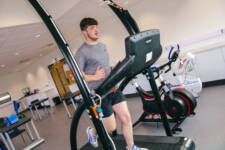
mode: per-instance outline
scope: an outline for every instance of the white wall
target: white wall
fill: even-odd
[[[206,51],[202,51],[202,52],[196,54],[196,58],[197,70],[200,77],[203,82],[211,81],[216,80],[225,79],[225,47],[217,47],[219,48],[210,49]]]
[[[18,75],[19,74],[21,74],[18,72],[18,74],[12,74],[7,75],[3,76],[0,77],[0,93],[9,92],[12,100],[19,100],[17,99],[23,96],[21,89],[25,87],[26,87],[25,82],[22,76]],[[0,117],[4,117],[6,116],[14,113],[14,108],[12,104],[12,101],[11,101],[4,104],[0,105]]]
[[[56,50],[45,56],[43,56],[39,58],[30,66],[23,70],[22,75],[24,78],[26,85],[32,90],[37,88],[41,91],[44,91],[50,88],[54,88],[54,85],[50,74],[48,69],[48,65],[54,63],[54,59],[57,58],[61,59],[61,55]]]
[[[168,1],[160,0],[143,0],[137,2],[130,10],[130,11],[140,26],[142,30],[145,30],[153,28],[157,28],[161,30],[161,41],[163,45],[168,45],[172,43],[190,39],[200,36],[206,33],[212,32],[225,27],[225,21],[224,17],[225,11],[225,1],[223,0],[173,0]]]
[[[0,77],[0,93],[9,92],[12,98],[12,100],[16,100],[22,96],[23,96],[23,94],[21,90],[22,88],[26,87],[26,86],[23,76],[20,75],[20,72],[15,73],[17,74],[11,74],[5,75]]]
[[[41,93],[42,92],[45,92],[49,98],[50,99],[50,103],[52,106],[54,105],[52,101],[51,100],[54,96],[58,96],[58,93],[53,80],[49,71],[48,68],[49,65],[54,63],[55,62],[55,58],[61,59],[62,57],[58,50],[54,50],[54,51],[45,56],[43,56],[39,58],[30,66],[23,71],[22,73],[22,77],[23,75],[26,86],[29,87],[32,91],[35,89],[39,89]]]
[[[58,95],[57,89],[56,88],[49,71],[47,66],[53,63],[54,63],[54,59],[57,58],[61,59],[62,57],[58,50],[55,50],[47,55],[36,59],[32,62],[30,63],[32,64],[22,71],[3,76],[0,77],[0,93],[7,92],[9,92],[12,98],[12,100],[17,100],[23,96],[22,89],[26,87],[29,87],[32,91],[35,89],[39,89],[41,93],[42,92],[45,92],[51,100],[53,97]],[[13,106],[14,105],[10,105],[10,102],[7,103],[2,105],[6,106],[5,108],[1,107],[0,115],[1,114],[10,114],[14,113]],[[53,101],[50,101],[50,104],[53,105]]]

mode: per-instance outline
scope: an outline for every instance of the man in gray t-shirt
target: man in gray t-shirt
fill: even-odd
[[[108,76],[110,72],[109,59],[108,53],[105,45],[101,43],[91,44],[89,44],[85,42],[79,49],[76,54],[75,58],[81,70],[87,75],[91,75],[95,74],[97,68],[97,72],[99,70],[104,70],[105,76]],[[102,83],[104,79],[103,78],[99,80],[90,81],[89,80],[88,85],[91,90],[95,89]]]
[[[80,23],[81,30],[83,35],[84,35],[85,41],[82,45],[78,50],[75,56],[76,62],[77,60],[78,65],[83,73],[85,79],[88,84],[89,88],[92,90],[96,89],[110,73],[109,57],[106,46],[104,44],[97,42],[98,38],[98,30],[97,26],[98,24],[96,20],[92,18],[84,18]],[[127,146],[127,150],[147,150],[144,148],[140,148],[134,145],[132,124],[130,114],[128,110],[127,104],[124,100],[123,96],[121,91],[112,92],[112,93],[102,100],[101,107],[104,115],[103,119],[103,123],[108,132],[113,132],[116,128],[116,122],[115,118],[114,113],[115,112],[121,122],[122,126],[122,130]],[[95,128],[88,127],[87,130],[88,139],[89,143],[94,147],[98,147],[97,134]]]

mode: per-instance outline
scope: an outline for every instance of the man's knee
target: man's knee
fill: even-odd
[[[126,124],[131,124],[132,122],[131,117],[129,111],[124,111],[126,112],[122,112],[119,114],[119,118],[121,122],[121,123],[125,125]]]
[[[133,121],[131,121],[131,116],[129,111],[128,108],[126,101],[125,101],[123,102],[122,102],[118,104],[114,105],[114,106],[113,108],[116,113],[116,114],[120,120],[122,124],[129,124]]]
[[[116,122],[112,121],[113,122],[109,122],[107,128],[108,133],[110,133],[114,131],[115,129],[116,131],[116,126],[117,128]]]
[[[108,132],[109,133],[114,132],[112,131],[116,130],[116,123],[115,116],[113,115],[110,116],[105,118],[103,118],[103,123]]]
[[[109,127],[111,128],[107,129],[108,133],[111,133],[116,130],[116,124],[113,125]]]

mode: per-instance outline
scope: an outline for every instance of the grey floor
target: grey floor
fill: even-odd
[[[186,136],[191,138],[195,141],[196,145],[196,150],[225,150],[225,90],[225,86],[215,86],[217,87],[204,88],[198,101],[198,105],[196,111],[196,115],[185,120],[181,126],[184,132],[174,136]],[[34,122],[40,134],[40,136],[47,141],[36,150],[70,150],[70,145],[69,136],[71,119],[68,118],[65,110],[63,105],[61,104],[54,107],[54,113],[48,116],[44,116],[43,120]],[[134,134],[141,135],[165,135],[164,129],[161,124],[157,129],[156,123],[142,123],[134,128]],[[137,98],[128,98],[128,104],[131,114],[133,121],[138,119],[142,112],[141,101]],[[79,143],[86,142],[87,138],[85,132],[86,127],[91,124],[87,116],[83,114],[82,120],[78,128],[79,132]],[[22,140],[20,136],[13,139],[13,143],[14,142],[17,149],[22,149],[25,145]],[[27,145],[29,142],[28,135],[24,134],[25,139]],[[118,132],[121,133],[120,125],[118,125]],[[70,111],[73,112],[72,106],[69,106]]]

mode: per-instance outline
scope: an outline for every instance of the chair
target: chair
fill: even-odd
[[[24,138],[22,134],[22,133],[26,131],[27,130],[23,129],[16,128],[8,132],[9,137],[12,139],[15,137],[18,137],[16,136],[21,135],[21,139],[22,137],[24,144],[25,142]],[[5,121],[5,118],[0,118],[0,127],[2,128],[8,125],[6,123]],[[3,135],[6,139],[6,135],[4,134]]]
[[[13,101],[14,109],[16,113],[16,115],[17,115],[19,119],[26,117],[24,113],[26,110],[20,111],[19,113],[20,103],[16,101]],[[25,142],[24,138],[22,134],[22,133],[26,131],[25,129],[21,129],[17,128],[13,130],[8,133],[11,139],[12,138],[13,138],[21,134],[21,136],[23,140],[24,144]]]
[[[64,99],[67,105],[69,105],[73,102],[70,101],[72,93],[73,92],[68,92],[64,94]]]
[[[23,129],[16,128],[8,132],[10,138],[12,139],[20,135],[21,135],[21,137],[24,143],[25,143],[25,140],[22,133],[26,131],[27,130]]]
[[[31,104],[32,107],[30,108],[35,109],[35,106],[33,105],[36,105],[37,109],[42,108],[41,104],[35,104],[39,102],[39,99],[36,99],[32,101]]]

